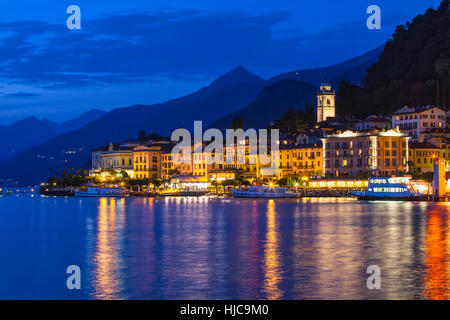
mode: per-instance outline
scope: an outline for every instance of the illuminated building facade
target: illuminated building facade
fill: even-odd
[[[279,156],[279,167],[277,173],[278,178],[286,177],[313,176],[322,176],[323,172],[323,152],[322,143],[317,143],[313,144],[299,145],[288,146],[280,145]]]
[[[411,107],[405,106],[395,112],[392,116],[392,127],[398,129],[403,132],[406,132],[408,136],[410,136],[412,141],[418,141],[423,142],[423,133],[430,129],[446,129],[446,111],[441,108],[432,106],[422,107]]]
[[[134,174],[137,179],[142,179],[151,178],[155,179],[161,177],[161,160],[160,162],[161,154],[161,146],[149,146],[151,147],[143,146],[135,147],[133,151],[134,165]]]
[[[101,161],[101,165],[100,169],[106,169],[123,170],[127,171],[128,170],[133,170],[133,146],[121,145],[115,145],[110,143],[107,151],[101,152],[100,157]]]
[[[323,145],[323,171],[326,176],[337,177],[365,177],[377,173],[381,175],[396,175],[401,172],[408,172],[408,142],[409,138],[405,134],[395,130],[390,130],[385,132],[365,132],[367,133],[348,131],[341,133],[328,135],[322,139]]]
[[[446,149],[441,148],[437,146],[427,142],[409,142],[409,155],[410,173],[416,173],[433,172],[433,162],[435,158],[441,158],[445,160],[446,153]]]

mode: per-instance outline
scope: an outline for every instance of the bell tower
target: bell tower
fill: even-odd
[[[335,93],[330,83],[323,83],[320,87],[319,91],[317,95],[317,123],[324,121],[330,117],[335,117]]]

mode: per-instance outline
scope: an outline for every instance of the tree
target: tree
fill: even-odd
[[[150,180],[151,184],[153,185],[155,189],[159,188],[162,184],[162,180],[157,178],[153,178],[151,179]]]
[[[232,125],[233,130],[240,129],[244,129],[244,123],[243,119],[239,117],[235,117],[233,120]]]
[[[140,144],[147,142],[147,135],[145,130],[139,130],[138,139],[139,143],[142,143]]]
[[[296,111],[293,107],[284,113],[281,119],[275,120],[273,126],[271,126],[271,129],[279,129],[282,134],[294,136],[300,133],[304,133],[315,124],[314,109],[312,105],[307,105],[304,110]]]
[[[221,183],[219,181],[215,180],[214,179],[211,183],[211,187],[212,186],[216,188],[216,194],[220,193],[218,191],[218,189]]]
[[[450,45],[450,21],[449,0],[443,0],[437,10],[430,8],[423,15],[419,15],[411,21],[397,27],[391,39],[387,41],[378,61],[369,67],[363,80],[364,87],[342,82],[338,90],[337,101],[338,114],[350,114],[361,117],[367,116],[371,114],[382,114],[387,115],[405,104],[411,106],[437,104],[444,106],[450,105],[450,74],[449,69]]]
[[[156,133],[153,133],[148,135],[148,140],[154,140],[152,141],[163,140],[164,138],[164,137]]]
[[[282,187],[287,187],[288,185],[288,178],[284,177],[282,178],[281,178],[277,181],[277,185],[278,185]]]

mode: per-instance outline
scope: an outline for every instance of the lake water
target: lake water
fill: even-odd
[[[450,253],[449,204],[417,202],[360,202],[349,199],[330,199],[324,198],[267,200],[200,198],[134,198],[124,199],[23,196],[0,196],[0,299],[288,299],[423,299],[450,298]],[[81,270],[81,290],[68,290],[66,286],[66,267],[77,264]],[[378,265],[381,271],[381,290],[367,290],[366,280],[370,276],[366,271],[368,265]]]

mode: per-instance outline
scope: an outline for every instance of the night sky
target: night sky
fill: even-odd
[[[100,0],[14,0],[0,3],[0,124],[8,124],[19,119],[32,116],[58,121],[72,118],[92,108],[107,110],[139,103],[146,104],[160,102],[189,93],[207,84],[213,79],[238,65],[242,65],[252,72],[266,78],[286,71],[332,65],[364,53],[381,45],[390,37],[396,25],[402,24],[431,7],[437,7],[441,0],[333,0],[312,1],[308,0],[203,0],[199,1],[157,0],[132,0],[122,1]],[[81,30],[68,30],[66,26],[66,7],[76,3],[81,9]],[[366,8],[373,4],[381,6],[382,30],[368,30]]]

